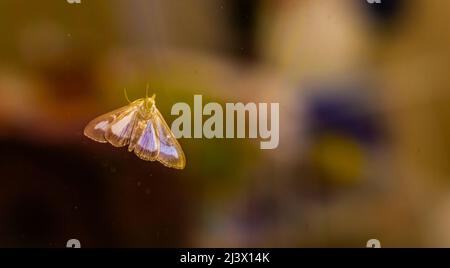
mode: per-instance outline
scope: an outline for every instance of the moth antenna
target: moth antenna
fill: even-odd
[[[148,98],[149,82],[148,84],[147,82],[146,89],[146,98]]]
[[[124,88],[124,94],[126,99],[130,104],[131,102],[128,97],[126,88]]]
[[[156,96],[154,93],[151,98],[151,99],[155,100]]]

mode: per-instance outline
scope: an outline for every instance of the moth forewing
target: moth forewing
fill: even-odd
[[[145,128],[145,122],[139,118],[138,118],[132,133],[129,144],[128,149],[129,152],[132,152],[134,149],[138,140],[142,134]]]
[[[108,141],[105,138],[105,133],[109,126],[122,112],[128,108],[128,106],[124,106],[122,107],[117,109],[113,111],[99,116],[89,122],[86,126],[83,131],[84,135],[93,140],[98,142],[105,143]]]
[[[160,146],[159,147],[159,152],[157,158],[157,160],[168,167],[179,169],[184,169],[186,162],[185,156],[183,151],[180,145],[174,136],[172,132],[161,114],[158,109],[155,109],[154,123]]]
[[[114,121],[110,123],[105,133],[105,139],[111,144],[116,147],[122,147],[128,145],[135,125],[137,114],[140,105],[135,104],[135,105],[130,104],[128,108],[117,117]]]
[[[152,118],[147,120],[141,119],[137,124],[135,130],[136,135],[133,135],[132,139],[130,142],[130,146],[136,155],[140,158],[147,161],[154,161],[158,155],[159,149],[159,141],[157,137]]]

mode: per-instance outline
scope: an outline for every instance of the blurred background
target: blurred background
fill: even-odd
[[[382,0],[382,4],[370,4],[363,0],[169,0],[81,0],[81,4],[70,4],[65,0],[32,1],[24,0],[2,0],[0,6],[0,247],[65,247],[67,239],[79,239],[82,247],[364,247],[369,239],[379,239],[382,247],[450,247],[450,41],[450,1]],[[193,103],[193,94],[203,94],[203,102],[280,102],[280,144],[276,150],[260,150],[258,139],[179,139],[187,158],[187,167],[182,171],[169,169],[156,162],[144,162],[126,150],[94,142],[83,136],[83,128],[92,118],[126,104],[123,87],[132,99],[144,97],[146,83],[157,96],[157,105],[169,125],[176,117],[170,115],[171,106],[177,102]]]

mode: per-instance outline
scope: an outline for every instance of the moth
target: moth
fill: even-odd
[[[141,98],[131,102],[124,91],[129,104],[94,119],[84,128],[84,135],[93,140],[102,143],[109,143],[116,147],[123,147],[128,145],[128,151],[133,152],[140,158],[147,161],[158,161],[169,168],[184,169],[186,163],[186,159],[183,150],[161,114],[155,104],[155,95],[149,98],[147,93],[145,98]]]

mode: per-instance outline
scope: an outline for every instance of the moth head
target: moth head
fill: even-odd
[[[145,97],[144,101],[141,107],[141,110],[142,114],[150,116],[154,112],[155,108],[155,94],[153,94],[152,97]]]

